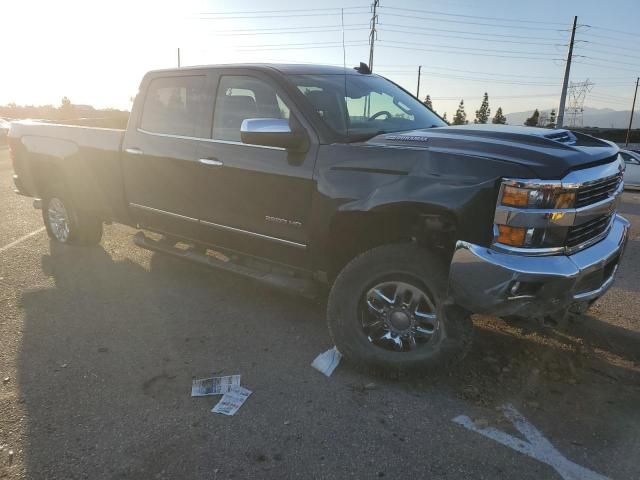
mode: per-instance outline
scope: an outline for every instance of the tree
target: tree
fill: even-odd
[[[494,124],[506,124],[507,119],[506,118],[503,114],[502,108],[500,107],[499,106],[492,120],[493,125]]]
[[[449,123],[447,118],[447,114],[445,111],[444,114],[442,118],[448,125]]]
[[[549,123],[545,126],[548,128],[555,128],[556,126],[556,110],[554,109],[553,108],[550,114],[549,121]]]
[[[549,114],[546,112],[542,111],[539,116],[538,121],[536,126],[540,127],[544,127],[548,124],[549,120]]]
[[[527,118],[524,123],[524,125],[529,126],[535,127],[538,123],[539,118],[540,114],[538,108],[537,110],[536,108],[531,117]]]
[[[61,118],[64,120],[69,120],[75,117],[75,109],[73,105],[68,97],[64,96],[61,101],[61,105],[59,109]]]
[[[465,100],[461,99],[459,106],[454,116],[453,120],[453,124],[456,125],[464,125],[468,123],[465,110],[464,107],[464,101]]]
[[[430,110],[434,111],[431,98],[430,95],[427,95],[425,99],[424,103]]]
[[[485,92],[480,108],[475,113],[476,118],[474,119],[474,123],[479,124],[486,124],[490,116],[491,111],[489,105],[488,93]]]

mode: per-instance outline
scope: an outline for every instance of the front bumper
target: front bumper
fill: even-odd
[[[451,264],[449,279],[449,296],[455,303],[472,312],[502,316],[513,315],[525,317],[534,317],[548,315],[570,307],[574,304],[582,304],[596,299],[605,293],[612,284],[628,238],[629,222],[617,214],[608,235],[597,243],[573,255],[541,256],[528,256],[505,253],[459,240]]]

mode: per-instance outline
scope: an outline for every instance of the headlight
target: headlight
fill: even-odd
[[[576,195],[574,191],[570,191],[552,186],[537,188],[533,188],[519,187],[506,184],[502,186],[501,192],[500,203],[505,206],[523,208],[547,209],[550,208],[557,209],[572,208],[575,204]]]
[[[576,191],[565,188],[558,182],[539,181],[539,183],[529,183],[510,180],[504,180],[500,190],[494,225],[494,245],[515,248],[521,248],[531,250],[539,249],[551,252],[562,249],[565,243],[568,227],[564,220],[567,215],[566,210],[574,208],[576,201]]]

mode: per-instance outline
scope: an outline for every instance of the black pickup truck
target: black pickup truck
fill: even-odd
[[[327,313],[330,332],[340,352],[357,366],[388,371],[439,368],[462,358],[470,346],[473,312],[516,317],[557,318],[583,311],[611,286],[626,242],[629,223],[615,212],[621,192],[624,165],[614,144],[570,131],[494,125],[447,126],[443,120],[396,84],[361,67],[348,69],[324,66],[247,64],[185,68],[150,72],[143,78],[126,131],[13,121],[9,136],[16,192],[36,198],[34,205],[42,207],[44,223],[52,240],[72,244],[98,244],[105,220],[144,229],[135,236],[137,245],[234,272],[309,296],[330,289]]]

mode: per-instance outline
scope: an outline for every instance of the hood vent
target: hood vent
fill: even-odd
[[[574,145],[577,143],[577,139],[575,135],[571,132],[567,130],[563,130],[555,132],[543,136],[546,138],[560,143],[570,145]]]

